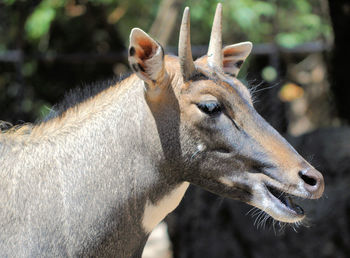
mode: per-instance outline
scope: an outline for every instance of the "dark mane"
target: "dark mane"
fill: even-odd
[[[120,76],[116,76],[112,78],[107,80],[99,81],[93,83],[80,86],[70,90],[65,94],[61,102],[53,106],[50,112],[44,119],[38,123],[45,122],[57,117],[61,116],[64,112],[70,108],[82,103],[91,98],[92,98],[101,92],[113,86],[119,82],[125,79],[131,75],[131,73],[127,73]]]

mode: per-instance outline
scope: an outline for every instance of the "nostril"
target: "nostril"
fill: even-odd
[[[316,179],[313,177],[311,177],[305,174],[301,171],[298,172],[300,173],[298,173],[300,177],[305,183],[309,185],[314,186],[317,184],[317,179]]]
[[[298,174],[303,183],[302,188],[307,191],[310,195],[308,196],[312,199],[316,199],[322,196],[322,194],[324,190],[324,181],[323,177],[321,173],[315,169],[311,167],[299,171]]]

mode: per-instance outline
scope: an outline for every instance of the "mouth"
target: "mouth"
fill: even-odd
[[[288,194],[272,186],[268,185],[266,185],[266,189],[271,200],[276,206],[278,208],[284,213],[286,213],[291,217],[295,217],[295,219],[300,220],[305,217],[305,214],[303,209],[299,205],[295,204],[293,198],[297,197],[290,194]]]
[[[307,196],[303,196],[301,192],[295,190],[295,195],[292,190],[287,193],[282,189],[288,189],[288,186],[280,185],[276,182],[270,182],[261,178],[261,177],[265,178],[265,175],[259,177],[261,183],[256,182],[255,184],[249,186],[247,191],[241,191],[237,192],[237,196],[233,197],[236,193],[232,192],[228,193],[227,196],[247,203],[263,211],[269,215],[274,219],[281,222],[290,223],[299,223],[306,217],[303,208],[294,202],[294,198],[307,198]],[[234,180],[230,178],[221,177],[220,180],[220,185],[224,185],[228,186],[228,189],[237,189],[238,185],[246,186],[243,181],[240,185],[239,180]],[[246,189],[243,186],[242,189]],[[247,198],[243,197],[247,196]]]

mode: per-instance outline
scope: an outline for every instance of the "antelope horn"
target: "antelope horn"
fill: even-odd
[[[210,67],[217,67],[222,69],[222,4],[218,3],[213,23],[211,34],[208,51],[207,55],[208,57],[208,63]]]
[[[183,77],[185,81],[189,79],[194,73],[195,72],[195,68],[192,56],[191,46],[190,39],[190,18],[189,7],[186,7],[184,11],[181,25],[180,30],[179,43],[178,50],[180,61],[181,70]]]

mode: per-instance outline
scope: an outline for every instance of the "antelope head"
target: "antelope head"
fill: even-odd
[[[145,88],[145,97],[155,120],[161,137],[167,138],[162,143],[165,159],[174,165],[177,172],[167,176],[200,186],[214,193],[245,202],[262,210],[277,220],[291,223],[301,221],[305,216],[302,208],[293,202],[292,196],[313,199],[319,198],[325,189],[322,175],[298,154],[289,143],[258,114],[254,108],[249,90],[236,78],[242,64],[250,53],[253,43],[247,42],[222,47],[221,25],[222,7],[219,3],[215,15],[207,54],[193,62],[190,40],[190,16],[188,6],[184,11],[180,32],[178,57],[164,55],[162,47],[154,40],[140,29],[133,29],[130,36],[129,61],[132,68],[139,78],[143,80]]]

